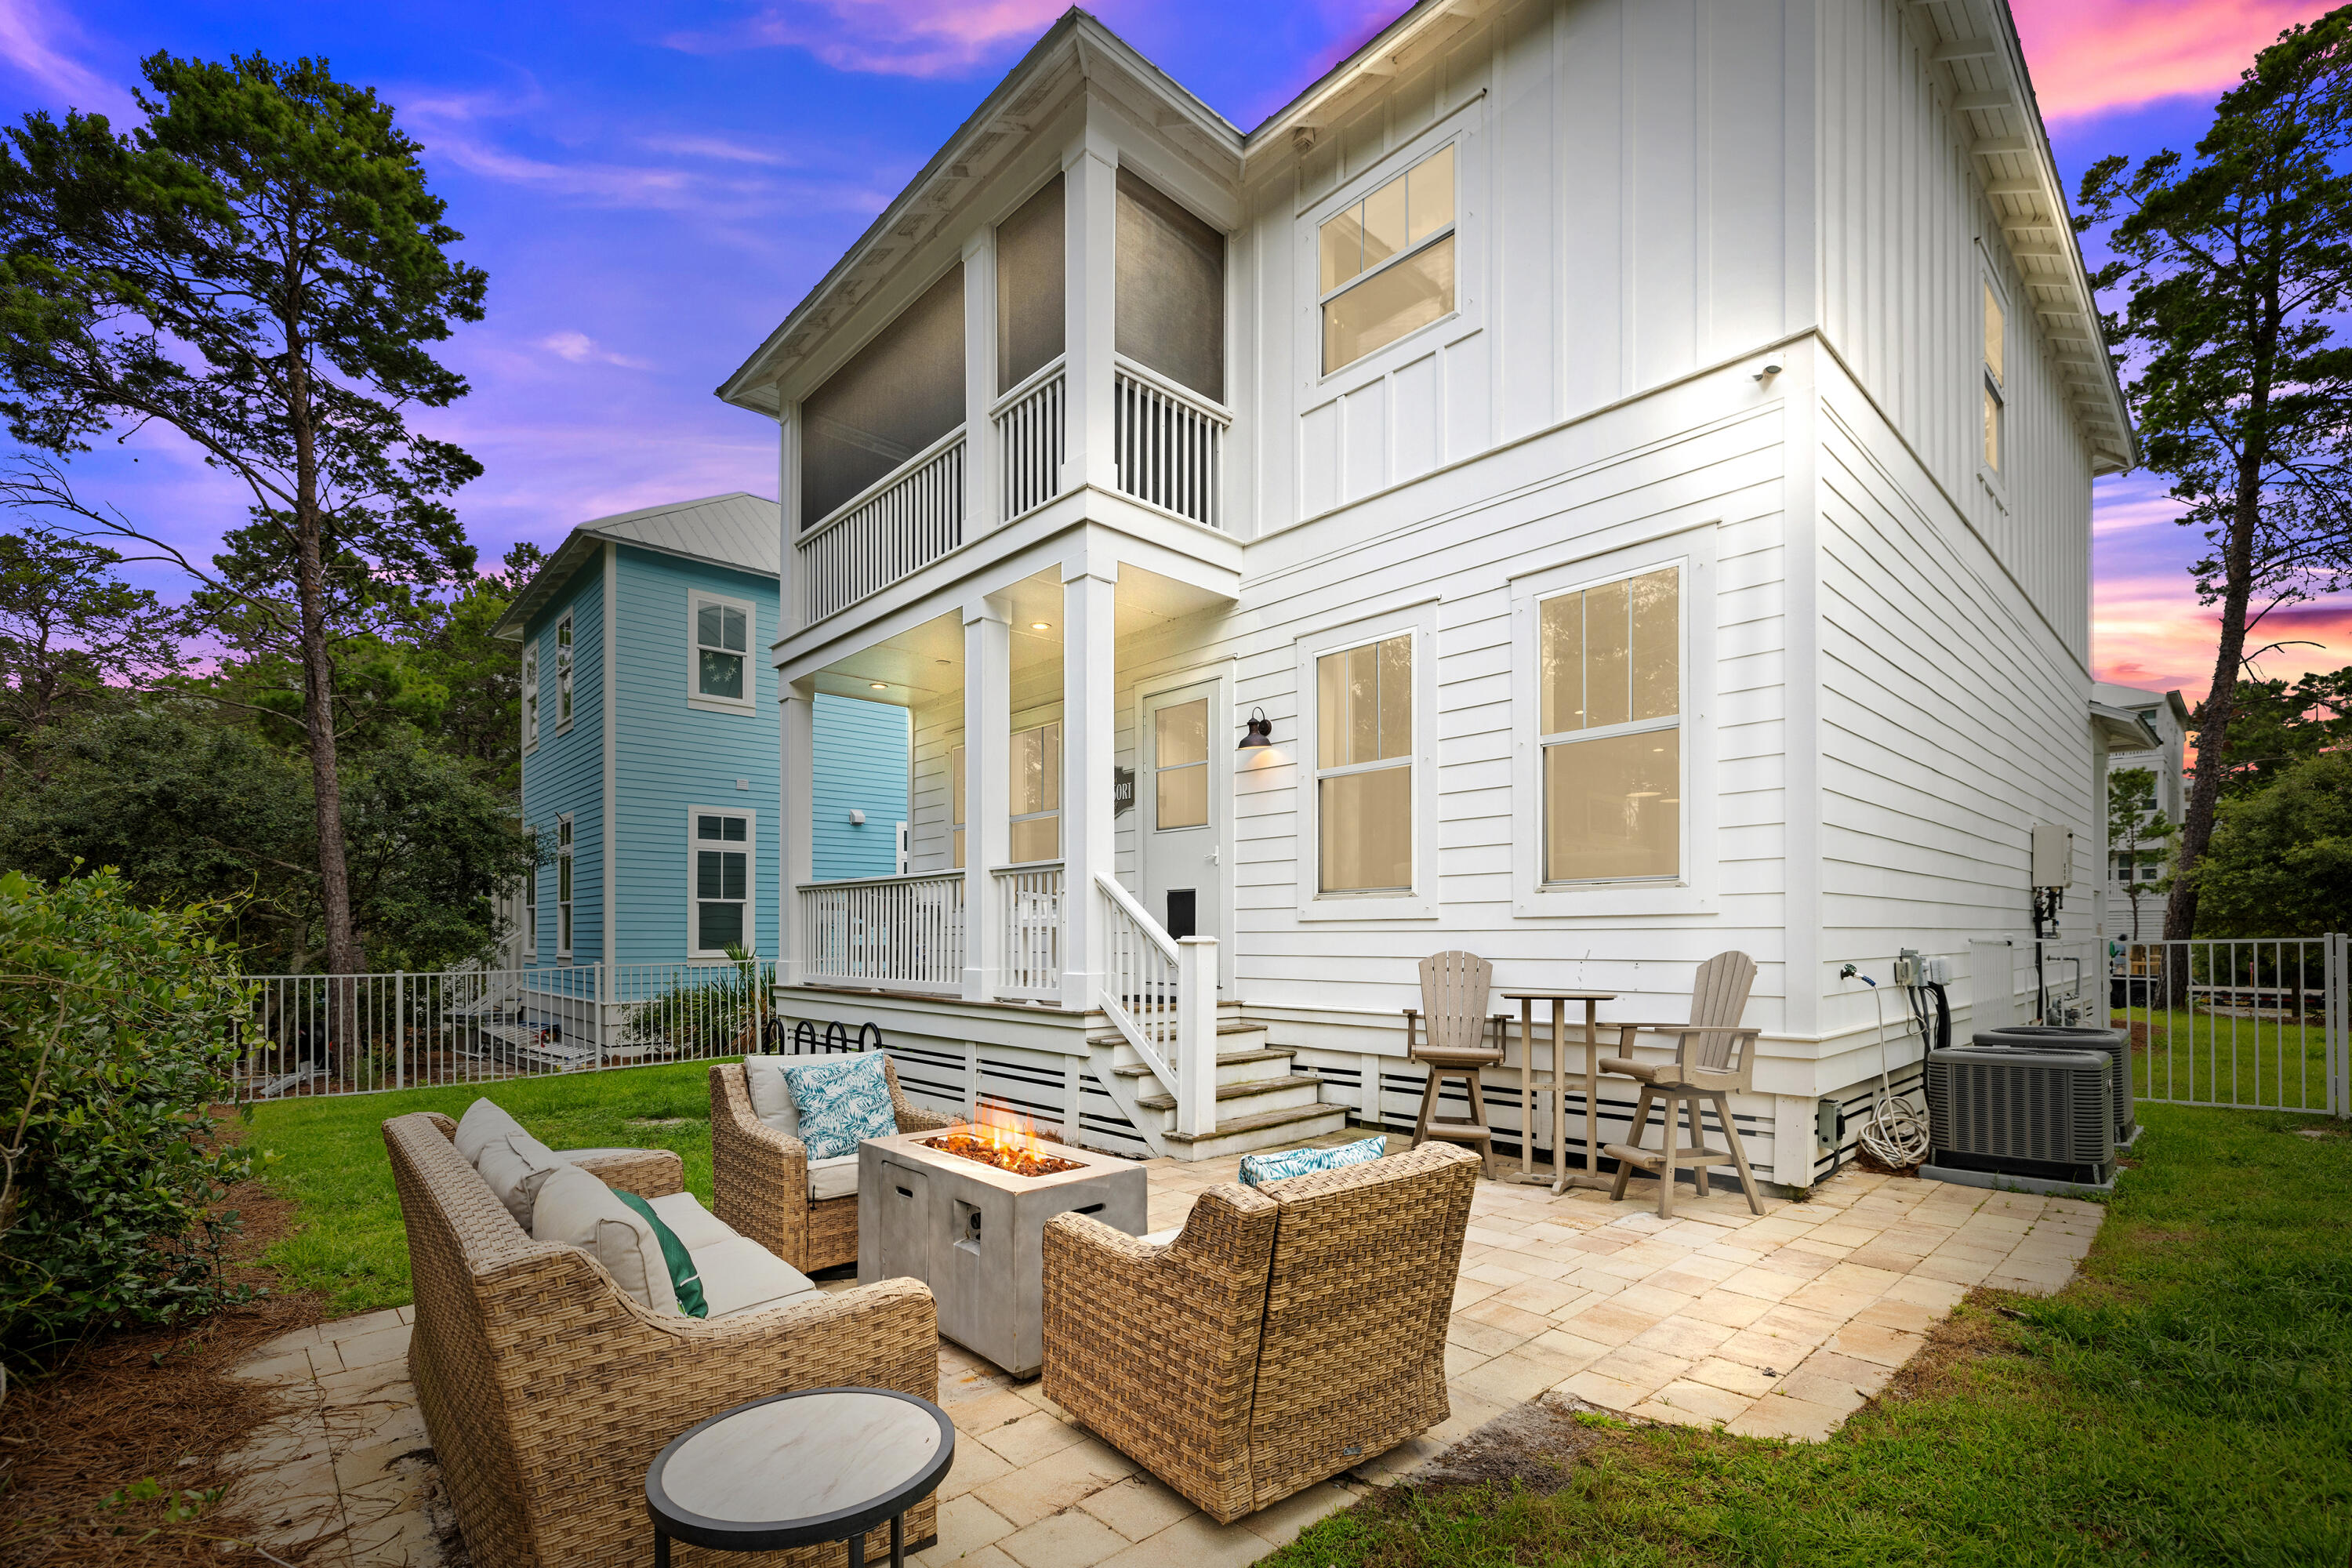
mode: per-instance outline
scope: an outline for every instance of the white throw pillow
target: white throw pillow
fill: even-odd
[[[782,1070],[786,1059],[777,1056],[747,1056],[743,1062],[747,1089],[756,1117],[768,1126],[789,1136],[798,1138],[798,1111]]]
[[[493,1102],[485,1098],[477,1100],[465,1112],[455,1131],[454,1143],[460,1155],[470,1164],[478,1166],[482,1147],[492,1139],[524,1132],[522,1126],[510,1115]]]
[[[605,1184],[580,1167],[562,1163],[540,1186],[530,1218],[530,1234],[536,1242],[573,1246],[591,1253],[630,1297],[657,1312],[677,1313],[677,1300],[660,1246],[651,1226],[617,1198]]]
[[[545,1181],[558,1169],[570,1167],[570,1163],[555,1155],[545,1144],[519,1130],[503,1137],[492,1139],[483,1143],[477,1164],[478,1173],[520,1224],[527,1228],[531,1225],[535,1200]]]

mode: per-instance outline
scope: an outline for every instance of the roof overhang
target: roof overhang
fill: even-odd
[[[764,574],[760,567],[584,526],[573,530],[555,553],[541,566],[491,628],[491,637],[515,642],[524,639],[529,623],[558,595],[565,584],[608,542],[753,576]]]
[[[2104,742],[2109,753],[2158,749],[2163,743],[2153,728],[2141,714],[2093,700],[2089,706],[2093,731]]]

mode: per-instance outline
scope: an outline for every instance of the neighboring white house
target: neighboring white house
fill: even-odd
[[[1726,948],[1754,955],[1762,1059],[1737,1117],[1752,1161],[1780,1184],[1806,1184],[1840,1155],[1816,1140],[1821,1103],[1862,1104],[1883,1059],[1873,997],[1842,966],[1883,978],[1901,948],[1950,958],[1955,1001],[2011,1009],[2011,955],[1982,942],[2027,931],[2032,828],[2072,827],[2079,889],[2099,874],[2105,760],[2088,665],[2091,481],[2135,457],[2011,16],[1996,0],[1427,0],[1246,135],[1083,12],[1063,16],[719,393],[781,423],[786,629],[774,650],[783,700],[784,1014],[880,1025],[908,1081],[943,1102],[1004,1097],[1104,1146],[1210,1154],[1355,1119],[1407,1129],[1423,1078],[1402,1054],[1418,959],[1454,947],[1492,959],[1498,985],[1613,989],[1603,1019],[1684,1017],[1694,965]],[[827,691],[912,711],[912,869],[898,878],[816,884],[810,875],[810,701]],[[1518,1138],[1517,1047],[1486,1095],[1507,1147]],[[1622,1140],[1633,1085],[1603,1085],[1601,1142]],[[1921,1047],[1889,1023],[1886,1059],[1907,1076]],[[2095,941],[2094,899],[2078,898],[2066,934]]]
[[[2103,681],[2095,686],[2092,698],[2095,718],[2127,721],[2131,732],[2126,739],[2122,723],[2108,722],[2107,771],[2143,768],[2155,774],[2155,805],[2145,816],[2179,825],[2185,813],[2184,752],[2189,713],[2179,691],[2157,692]],[[2100,930],[2111,939],[2154,940],[2160,937],[2165,898],[2151,886],[2161,877],[2166,856],[2162,846],[2137,850],[2108,843]],[[2139,929],[2134,930],[2132,888],[2138,886]]]

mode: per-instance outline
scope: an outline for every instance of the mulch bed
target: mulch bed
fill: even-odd
[[[274,1272],[258,1264],[259,1255],[292,1226],[295,1205],[253,1182],[232,1190],[221,1206],[242,1215],[245,1229],[231,1245],[229,1278],[272,1292],[191,1327],[121,1332],[94,1339],[72,1352],[58,1368],[35,1379],[12,1382],[0,1411],[0,1563],[97,1568],[261,1563],[250,1543],[257,1525],[219,1509],[220,1491],[231,1479],[221,1460],[285,1405],[282,1394],[226,1376],[226,1371],[266,1339],[320,1321],[322,1305],[317,1293],[277,1294]],[[109,1500],[150,1479],[167,1491],[163,1497]],[[193,1519],[171,1518],[174,1501],[196,1510]],[[316,1543],[279,1557],[299,1562]]]

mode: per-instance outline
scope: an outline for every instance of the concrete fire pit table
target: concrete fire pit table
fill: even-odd
[[[1034,1376],[1042,1367],[1042,1230],[1048,1217],[1069,1211],[1084,1214],[1133,1236],[1145,1232],[1148,1205],[1147,1174],[1136,1161],[1050,1142],[1039,1144],[1039,1153],[1076,1168],[1026,1176],[929,1145],[945,1134],[925,1130],[866,1141],[860,1145],[858,1178],[859,1282],[909,1276],[926,1281],[936,1298],[940,1332],[1017,1377]]]

